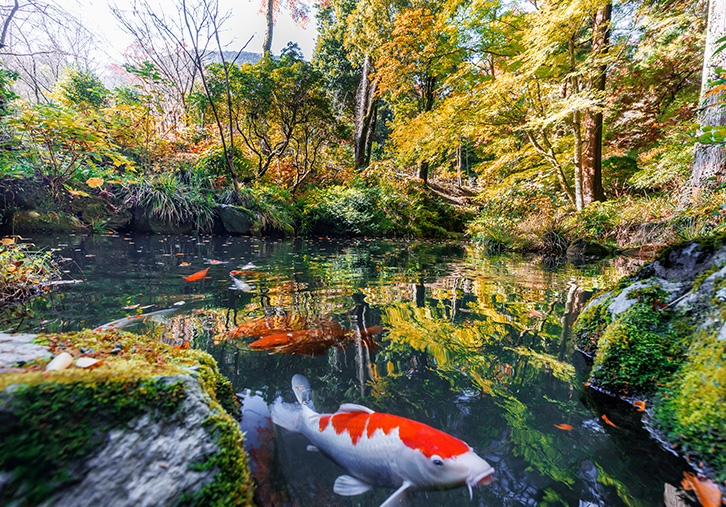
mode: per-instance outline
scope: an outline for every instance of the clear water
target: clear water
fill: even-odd
[[[689,505],[676,503],[686,463],[663,450],[642,427],[641,414],[621,400],[614,400],[585,386],[588,365],[571,343],[571,325],[591,295],[628,272],[627,263],[597,263],[582,267],[565,264],[550,267],[539,259],[513,255],[486,256],[465,245],[373,240],[295,240],[147,235],[62,236],[30,238],[40,248],[53,248],[68,278],[82,283],[62,285],[34,304],[32,316],[5,318],[0,326],[4,331],[49,332],[93,328],[123,317],[170,308],[177,310],[159,322],[151,320],[127,330],[152,333],[168,343],[184,343],[210,352],[244,400],[242,424],[258,481],[257,498],[260,505],[380,505],[393,491],[379,488],[358,497],[340,497],[333,492],[334,479],[344,472],[319,453],[307,452],[305,438],[271,427],[266,406],[280,395],[291,401],[291,375],[302,372],[311,382],[318,411],[333,412],[341,402],[350,402],[420,421],[463,439],[496,469],[496,482],[475,489],[472,501],[466,488],[418,493],[410,497],[409,505],[458,505],[515,506],[526,505],[609,506]],[[292,355],[248,348],[253,337],[229,338],[228,331],[241,323],[278,315],[330,318],[349,330],[383,327],[373,344],[348,337],[324,352],[303,345]],[[235,290],[229,273],[251,262],[255,265],[236,277],[253,287],[249,292]],[[209,278],[189,282],[181,278],[207,268]]]

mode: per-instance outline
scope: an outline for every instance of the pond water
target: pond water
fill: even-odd
[[[319,453],[307,452],[305,438],[271,426],[266,406],[280,396],[292,402],[291,377],[300,372],[310,380],[317,410],[333,413],[341,402],[355,403],[423,422],[464,440],[496,469],[494,484],[475,488],[472,501],[466,488],[413,494],[408,505],[507,505],[617,506],[684,505],[680,482],[688,464],[663,450],[642,426],[641,413],[584,385],[589,365],[571,344],[571,324],[592,294],[629,272],[615,261],[578,267],[571,264],[547,265],[537,258],[514,255],[487,256],[466,245],[395,241],[315,239],[299,240],[148,235],[64,235],[29,239],[40,248],[53,248],[67,279],[81,282],[62,285],[34,303],[32,315],[2,319],[0,329],[12,332],[51,332],[94,328],[115,320],[162,310],[127,331],[152,333],[171,345],[188,344],[211,353],[244,400],[242,423],[258,482],[257,497],[260,505],[380,505],[393,491],[379,488],[354,498],[333,494],[333,482],[343,471]],[[296,342],[264,342],[257,351],[248,346],[266,332],[256,329],[247,336],[238,326],[251,321],[271,328],[323,329],[319,332],[298,333]],[[207,278],[191,281],[181,278],[208,268]]]

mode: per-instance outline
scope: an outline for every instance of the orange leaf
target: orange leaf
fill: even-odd
[[[92,177],[88,179],[87,178],[86,182],[89,187],[93,188],[97,188],[101,187],[104,183],[104,178]]]
[[[601,418],[608,424],[612,426],[617,428],[617,427],[604,413]]]
[[[636,400],[633,404],[636,408],[637,411],[641,412],[645,410],[646,406],[644,402],[639,400],[637,402]]]
[[[685,490],[694,490],[698,499],[703,507],[719,507],[723,503],[721,502],[722,496],[721,491],[715,483],[707,479],[701,479],[688,472],[683,472],[684,478],[682,481],[682,485]]]
[[[89,197],[89,194],[85,192],[71,189],[72,188],[67,188],[68,191],[71,195],[76,196],[80,196]]]
[[[574,428],[570,425],[566,424],[556,424],[555,427],[562,430],[570,431]]]

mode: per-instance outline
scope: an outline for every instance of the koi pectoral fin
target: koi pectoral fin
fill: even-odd
[[[372,486],[356,478],[346,475],[341,475],[336,480],[334,486],[334,492],[342,496],[353,496],[362,494],[372,489]]]
[[[411,482],[404,481],[403,485],[390,496],[380,507],[394,507],[402,505],[407,497],[408,492],[412,486]]]
[[[307,451],[312,452],[320,452],[320,449],[316,446],[312,445],[308,445],[306,448]]]

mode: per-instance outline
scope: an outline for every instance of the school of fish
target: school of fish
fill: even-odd
[[[464,442],[452,436],[424,424],[394,415],[378,413],[361,405],[343,403],[335,414],[318,414],[312,407],[310,386],[306,378],[296,374],[291,381],[298,404],[283,403],[279,398],[270,407],[272,422],[290,431],[300,433],[313,444],[309,449],[320,452],[347,471],[349,475],[342,475],[335,480],[334,491],[345,497],[364,493],[375,487],[398,488],[380,507],[396,506],[409,492],[418,490],[446,489],[467,485],[471,496],[473,486],[489,484],[493,481],[494,469]]]

